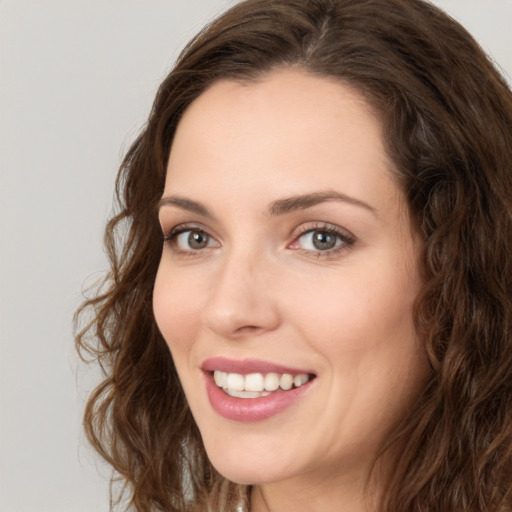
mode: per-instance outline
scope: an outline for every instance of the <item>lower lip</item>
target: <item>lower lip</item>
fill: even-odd
[[[311,384],[315,379],[310,380],[305,384],[297,388],[287,391],[276,392],[264,397],[247,399],[230,396],[215,384],[213,376],[210,372],[206,372],[206,386],[208,397],[213,408],[218,414],[227,419],[242,422],[251,422],[262,421],[278,414],[301,399],[303,395],[307,392]]]

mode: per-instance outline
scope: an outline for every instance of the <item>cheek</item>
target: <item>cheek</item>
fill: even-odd
[[[363,271],[351,270],[332,274],[329,279],[308,282],[306,287],[300,290],[293,286],[289,287],[290,293],[285,303],[289,304],[288,315],[295,317],[310,340],[321,340],[326,349],[338,351],[360,351],[384,342],[389,343],[410,342],[416,337],[412,318],[413,302],[417,292],[416,286],[408,286],[411,282],[398,275],[382,273],[381,269],[367,268]]]
[[[201,309],[200,296],[191,292],[188,286],[178,278],[171,278],[164,269],[159,268],[156,279],[153,295],[153,309],[156,322],[175,359],[179,359],[180,354],[189,350],[189,345],[200,325],[199,321]]]

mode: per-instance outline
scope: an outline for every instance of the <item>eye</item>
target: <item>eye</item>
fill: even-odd
[[[204,233],[206,232],[189,230],[190,231],[185,231],[178,235],[175,239],[176,244],[179,249],[188,250],[190,249],[195,250],[199,250],[207,247],[211,244],[211,240],[208,234]]]
[[[323,230],[315,230],[304,233],[299,239],[302,248],[308,250],[316,250],[323,251],[330,250],[340,245],[342,241],[339,236],[334,233]]]
[[[218,247],[218,242],[203,230],[196,228],[176,226],[167,236],[164,237],[164,243],[170,243],[177,252],[194,252],[213,247]]]
[[[309,253],[316,253],[317,256],[324,255],[334,255],[341,251],[350,247],[355,243],[355,239],[346,232],[329,225],[326,225],[304,230],[301,235],[300,233],[288,248],[297,249]]]

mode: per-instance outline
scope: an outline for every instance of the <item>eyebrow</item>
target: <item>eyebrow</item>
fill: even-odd
[[[157,204],[158,210],[164,206],[174,206],[187,211],[198,214],[204,217],[209,218],[213,218],[213,216],[204,205],[195,201],[179,196],[172,195],[172,196],[163,197]]]
[[[322,191],[299,195],[276,200],[272,202],[268,210],[270,216],[278,216],[287,214],[296,211],[303,210],[322,203],[330,201],[339,201],[363,208],[377,215],[377,211],[370,205],[360,200],[344,194],[334,191]],[[187,198],[175,195],[162,197],[158,204],[158,209],[165,206],[173,206],[190,212],[195,213],[207,218],[214,218],[211,212],[202,204]]]
[[[272,215],[282,215],[299,210],[303,210],[324,202],[333,201],[339,201],[363,208],[377,215],[377,211],[370,205],[360,200],[344,194],[334,191],[321,191],[277,200],[272,203],[269,209],[269,213]]]

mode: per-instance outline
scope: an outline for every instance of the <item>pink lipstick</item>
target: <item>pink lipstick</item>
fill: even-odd
[[[299,401],[310,388],[315,378],[315,374],[309,370],[288,367],[261,360],[234,360],[223,358],[210,358],[203,362],[201,367],[204,373],[207,394],[213,409],[219,414],[227,419],[242,422],[250,422],[259,421],[272,417]]]

